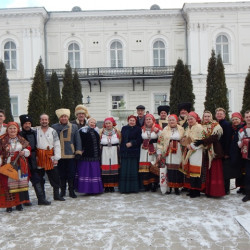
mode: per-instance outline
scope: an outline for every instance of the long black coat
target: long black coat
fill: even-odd
[[[121,157],[138,157],[139,159],[140,153],[140,148],[142,141],[141,135],[142,131],[140,127],[138,126],[133,126],[125,125],[127,126],[123,126],[121,132],[122,140],[121,138],[120,153]],[[126,147],[126,143],[127,143],[130,142],[132,143],[132,147],[128,148]]]
[[[230,151],[231,140],[232,134],[232,129],[230,123],[224,119],[224,120],[219,121],[219,123],[223,130],[223,134],[220,139],[219,141],[220,141],[223,151],[224,155],[228,155],[229,157]]]

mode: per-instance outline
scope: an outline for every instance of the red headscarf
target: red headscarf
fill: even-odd
[[[137,120],[137,117],[133,115],[129,115],[131,116],[128,116],[127,120],[128,122],[131,118],[135,118],[133,119]]]
[[[114,127],[117,125],[113,117],[108,117],[106,118],[105,118],[104,122],[103,127],[106,128],[105,122],[107,121],[111,121]]]
[[[233,114],[232,112],[231,119],[235,117],[239,118],[241,121],[242,122],[243,122],[243,118],[241,114],[238,112],[234,112]]]
[[[147,118],[150,117],[152,119],[153,123],[151,130],[152,131],[154,131],[154,128],[157,128],[158,130],[156,133],[158,133],[158,131],[163,129],[157,124],[154,122],[156,121],[153,115],[151,114],[146,114],[145,117],[145,119],[143,127],[142,128],[144,132],[146,130],[146,126],[145,123]]]
[[[18,124],[15,122],[8,122],[7,127],[7,131],[10,126],[15,126],[17,129],[19,134],[20,130],[20,128]]]
[[[177,115],[173,114],[172,114],[168,116],[168,118],[173,117],[178,123],[178,119]]]
[[[153,123],[155,123],[155,119],[153,115],[151,114],[146,114],[145,117],[145,121],[146,119],[146,118],[150,117],[153,121]]]
[[[199,116],[196,112],[192,111],[187,115],[190,116],[194,117],[197,122],[200,123],[201,121],[200,117]]]

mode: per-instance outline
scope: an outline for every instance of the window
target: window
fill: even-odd
[[[232,91],[232,89],[228,89],[227,93],[227,97],[229,105],[229,112],[232,112],[233,108],[232,110],[233,106],[232,108],[233,104]]]
[[[168,105],[167,96],[167,94],[165,93],[157,94],[159,93],[155,94],[154,95],[154,113],[158,113],[158,109],[157,111],[158,106],[163,105]]]
[[[112,98],[112,109],[116,109],[123,108],[125,104],[124,100],[124,96],[122,95],[113,95]]]
[[[216,40],[216,53],[217,55],[220,54],[222,58],[223,63],[229,63],[229,43],[228,38],[224,35],[219,35]]]
[[[111,44],[110,49],[110,55],[111,63],[111,67],[123,67],[123,50],[122,45],[119,41],[115,41]]]
[[[12,115],[15,117],[19,115],[18,108],[18,97],[16,96],[12,96],[11,98],[10,96],[11,102],[11,107]]]
[[[70,66],[73,68],[80,68],[80,52],[79,45],[75,43],[71,43],[68,48],[68,59],[70,63]]]
[[[10,41],[6,43],[5,42],[4,49],[4,60],[5,68],[8,70],[13,70],[17,69],[16,50],[16,46],[14,42]]]
[[[156,66],[165,66],[165,44],[161,41],[156,41],[153,45],[153,65]]]

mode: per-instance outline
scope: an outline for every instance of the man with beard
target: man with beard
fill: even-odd
[[[157,125],[158,123],[163,130],[168,124],[168,115],[170,108],[170,106],[166,105],[160,105],[162,106],[158,106],[158,115],[160,116],[158,120],[157,121]]]
[[[31,130],[32,123],[32,119],[29,115],[25,114],[24,114],[19,116],[19,117],[21,124],[22,130],[19,134],[26,139],[29,143],[31,148],[31,154],[28,158],[29,167],[31,175],[30,179],[34,187],[35,191],[38,201],[38,205],[50,205],[51,203],[45,199],[45,193],[43,187],[43,181],[39,174],[39,171],[37,166],[36,157],[36,146],[37,142],[36,137],[36,131],[32,129]],[[30,203],[26,203],[23,205],[31,205]],[[27,194],[28,196],[28,191]]]
[[[66,192],[66,185],[68,181],[69,196],[72,198],[77,198],[77,197],[74,191],[74,183],[76,171],[76,160],[81,160],[82,151],[81,140],[77,125],[73,124],[69,122],[70,113],[70,109],[62,109],[64,108],[56,110],[56,114],[60,122],[55,124],[51,126],[57,131],[60,140],[61,146],[61,158],[58,163],[61,187],[61,191],[60,195],[61,197],[65,196]]]
[[[60,181],[58,170],[57,168],[58,162],[61,157],[61,150],[60,141],[57,132],[53,128],[49,127],[49,116],[46,114],[42,114],[40,117],[40,125],[42,126],[37,127],[37,163],[39,170],[40,176],[44,179],[45,171],[47,175],[50,183],[53,188],[53,196],[54,200],[61,201],[65,201],[65,199],[59,195]]]
[[[182,103],[178,104],[179,119],[179,123],[185,130],[188,126],[187,117],[189,113],[191,110],[191,103],[187,102],[188,103]]]

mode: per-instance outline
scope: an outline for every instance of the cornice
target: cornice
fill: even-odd
[[[213,12],[230,11],[234,11],[232,12],[239,11],[250,11],[250,2],[222,2],[218,3],[214,2],[215,3],[185,3],[183,6],[183,12],[187,14],[189,13],[204,12]]]
[[[50,19],[53,20],[79,20],[98,19],[117,19],[138,18],[145,18],[145,17],[149,18],[154,17],[152,18],[163,17],[174,17],[181,16],[181,9],[172,9],[168,10],[120,10],[114,11],[110,10],[104,11],[92,11],[70,12],[51,12],[50,15]]]
[[[38,8],[14,8],[0,9],[0,19],[1,17],[5,18],[22,17],[28,17],[26,16],[33,17],[38,16],[44,18],[42,19],[47,19],[48,17],[48,12],[44,9],[46,8],[40,7],[36,7]]]

